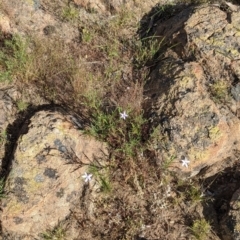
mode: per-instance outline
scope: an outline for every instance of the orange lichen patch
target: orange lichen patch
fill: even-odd
[[[234,142],[236,142],[238,138],[238,134],[240,127],[239,123],[235,125],[230,128],[226,123],[222,121],[215,127],[213,128],[215,129],[212,133],[212,137],[211,137],[213,141],[211,145],[207,148],[201,151],[202,150],[193,150],[193,148],[190,150],[189,157],[192,160],[191,165],[192,168],[195,168],[201,164],[207,166],[212,165],[217,162],[219,161],[220,162],[230,156],[231,156],[234,144]],[[236,144],[235,147],[237,147]]]

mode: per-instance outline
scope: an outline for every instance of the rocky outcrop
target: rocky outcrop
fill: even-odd
[[[97,239],[106,238],[114,227],[122,223],[122,229],[111,239],[116,239],[125,234],[127,226],[135,222],[126,222],[127,217],[139,213],[141,221],[137,223],[135,232],[141,232],[139,238],[154,239],[163,236],[168,239],[190,238],[189,228],[196,218],[204,219],[208,214],[208,220],[222,238],[239,238],[238,214],[239,190],[235,193],[230,204],[231,208],[227,216],[222,219],[221,224],[222,234],[219,230],[219,209],[213,204],[199,208],[192,208],[189,198],[182,196],[185,192],[173,187],[174,195],[165,197],[159,189],[162,175],[151,177],[147,171],[139,171],[148,184],[139,184],[142,180],[130,171],[131,177],[121,175],[121,165],[111,180],[117,190],[108,199],[97,202],[101,196],[95,194],[100,187],[94,177],[90,182],[84,182],[83,174],[88,173],[89,164],[98,163],[108,155],[105,145],[83,134],[82,122],[66,113],[62,108],[51,108],[34,111],[29,119],[24,113],[21,118],[17,104],[18,97],[14,89],[5,89],[0,91],[0,158],[8,162],[9,166],[5,187],[5,197],[0,191],[1,202],[1,226],[3,239],[42,239],[44,233],[63,226],[65,239]],[[153,63],[149,80],[145,86],[145,95],[144,110],[151,126],[160,126],[159,139],[155,148],[159,153],[158,166],[174,158],[171,170],[177,171],[179,177],[186,176],[193,176],[205,170],[205,178],[214,174],[232,165],[237,161],[240,148],[239,136],[240,120],[240,66],[239,45],[240,13],[234,9],[220,8],[218,4],[184,7],[165,6],[157,5],[148,22],[142,19],[141,24],[147,26],[147,34],[152,33],[162,44],[157,61]],[[75,0],[71,1],[27,0],[3,0],[0,4],[0,31],[6,36],[15,34],[37,36],[53,40],[59,40],[81,49],[81,34],[86,22],[91,22],[88,27],[114,18],[116,13],[137,15],[136,19],[151,8],[159,1],[131,1]],[[225,203],[217,207],[228,210],[227,201],[221,194],[225,193],[231,195],[236,189],[229,191],[231,184],[227,183],[222,189],[216,184],[214,190],[209,187],[214,180],[210,179],[205,189],[200,189],[199,201],[209,197],[215,200],[224,199]],[[31,90],[30,102],[34,105],[43,105],[34,101],[37,95]],[[19,117],[22,123],[7,131]],[[147,163],[144,152],[139,163]],[[219,239],[211,232],[208,239]],[[192,220],[185,222],[184,217],[191,215]],[[63,88],[63,93],[71,95],[67,88]],[[140,170],[149,168],[147,164],[141,166]],[[134,206],[134,212],[129,211],[129,205]],[[155,163],[151,162],[153,171],[156,169]],[[138,238],[131,232],[131,237]],[[8,140],[14,141],[7,145]],[[65,105],[71,105],[67,100]],[[232,181],[238,182],[238,177]],[[85,51],[87,56],[88,44]],[[166,206],[168,198],[170,204]],[[103,60],[98,56],[98,61]],[[137,188],[133,191],[135,184]]]
[[[225,166],[232,162],[235,151],[240,150],[239,134],[240,126],[239,115],[240,105],[239,88],[240,80],[239,69],[240,65],[239,40],[240,16],[239,12],[225,12],[215,5],[202,6],[185,8],[174,16],[158,25],[155,30],[156,36],[169,47],[163,58],[154,69],[151,74],[149,82],[145,85],[145,92],[147,99],[145,107],[151,115],[153,123],[162,127],[161,136],[162,142],[158,144],[159,150],[166,160],[175,156],[175,170],[180,169],[194,176],[206,167],[225,162]],[[188,168],[180,162],[185,158],[189,160]],[[208,175],[216,173],[220,169],[212,168]]]
[[[89,182],[85,183],[82,177],[88,170],[88,166],[95,163],[96,157],[98,165],[100,160],[107,155],[106,147],[101,143],[85,135],[62,114],[60,112],[48,111],[39,111],[30,120],[31,124],[25,124],[21,130],[21,136],[17,142],[15,152],[12,161],[10,172],[7,178],[5,189],[7,195],[2,201],[2,214],[1,218],[3,234],[6,238],[10,233],[11,239],[39,239],[41,234],[45,233],[47,229],[52,229],[69,216],[72,208],[79,203],[80,199],[88,184],[92,185],[94,181],[93,179]],[[65,239],[73,239],[77,236],[69,236]]]

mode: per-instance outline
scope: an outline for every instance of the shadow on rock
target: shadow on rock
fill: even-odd
[[[192,14],[195,8],[194,6],[189,6],[184,4],[170,5],[162,5],[158,4],[147,14],[141,19],[140,23],[140,27],[137,32],[141,40],[145,43],[149,43],[149,40],[156,39],[161,43],[160,52],[158,52],[158,56],[170,48],[178,54],[183,54],[182,52],[187,42],[187,35],[184,29],[184,24],[189,18]],[[176,39],[176,31],[178,36]]]
[[[211,222],[214,229],[221,239],[227,240],[230,239],[238,239],[240,235],[239,234],[238,225],[240,220],[239,217],[239,213],[240,193],[239,189],[240,173],[240,164],[234,161],[239,160],[239,153],[236,152],[235,159],[225,159],[229,162],[233,162],[231,167],[227,167],[222,171],[210,177],[208,177],[203,180],[203,184],[205,191],[206,195],[211,201],[205,204],[203,213],[206,219]],[[202,174],[202,178],[206,177],[209,174],[206,172]],[[212,166],[213,168],[218,166]]]

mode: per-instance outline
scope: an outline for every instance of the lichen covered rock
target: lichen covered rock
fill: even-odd
[[[230,13],[233,20],[229,21],[227,13],[214,6],[204,6],[196,8],[186,8],[175,16],[158,25],[156,35],[160,37],[161,41],[166,42],[170,47],[165,54],[165,58],[152,71],[149,82],[145,85],[145,93],[148,98],[146,102],[146,107],[156,125],[160,125],[162,129],[161,133],[163,142],[159,144],[159,149],[165,160],[175,156],[175,170],[180,169],[188,173],[192,176],[200,172],[204,167],[213,165],[231,157],[235,151],[240,149],[239,134],[240,127],[239,114],[240,105],[239,98],[239,72],[240,64],[238,24],[240,20],[239,12]],[[187,168],[181,165],[181,158],[187,158],[190,162]],[[216,169],[211,174],[216,173]]]
[[[10,173],[7,179],[5,189],[7,196],[3,199],[2,206],[3,211],[1,219],[3,232],[4,236],[11,235],[12,239],[17,236],[23,239],[33,239],[37,238],[48,229],[52,229],[69,215],[72,207],[77,204],[81,196],[84,183],[82,176],[87,170],[89,164],[93,162],[96,157],[100,160],[104,152],[106,155],[106,149],[103,144],[85,135],[71,123],[60,113],[47,111],[42,111],[35,114],[31,119],[30,125],[24,127],[25,132],[18,141],[12,162]]]

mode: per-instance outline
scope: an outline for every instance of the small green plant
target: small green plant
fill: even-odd
[[[132,138],[122,144],[121,148],[118,150],[121,152],[126,156],[133,156],[135,153],[137,147],[140,147],[139,142],[139,140],[137,139]],[[142,151],[138,149],[140,153],[141,151],[142,153]]]
[[[169,169],[173,163],[176,158],[176,156],[171,156],[169,159],[165,160],[162,164],[162,169],[165,170],[169,170]]]
[[[63,227],[62,224],[58,224],[60,225],[58,226],[52,230],[48,230],[44,233],[41,234],[42,238],[45,240],[65,240],[66,238],[66,231]]]
[[[114,121],[114,117],[113,115],[102,112],[98,112],[97,116],[96,114],[95,117],[94,122],[92,125],[91,132],[92,130],[93,135],[97,136],[101,136],[103,138],[107,137],[110,132],[115,125]]]
[[[135,58],[135,63],[136,67],[141,67],[146,65],[149,61],[153,61],[153,60],[156,56],[156,55],[159,51],[164,45],[163,43],[164,39],[164,37],[161,41],[159,38],[152,36],[153,37],[148,37],[144,39],[136,41],[135,46],[135,55],[134,60]],[[161,57],[157,57],[155,60],[159,59]]]
[[[5,47],[0,50],[0,81],[7,81],[9,82],[13,80],[18,76],[22,76],[25,75],[28,70],[28,64],[30,60],[29,55],[27,52],[28,41],[27,40],[23,40],[19,35],[15,35],[12,39],[5,40],[4,43]]]
[[[123,153],[123,154],[126,158],[131,157],[133,157],[138,152],[143,152],[144,148],[142,144],[142,128],[143,124],[147,121],[143,118],[142,114],[134,116],[128,118],[130,119],[125,122],[120,121],[118,126],[116,130],[115,131],[115,135],[116,133],[118,137],[119,147],[116,151]],[[131,111],[129,111],[130,113],[131,115]]]
[[[69,21],[73,21],[77,19],[78,17],[78,13],[79,15],[77,8],[71,5],[68,5],[70,6],[65,6],[67,7],[63,8],[62,12],[62,16],[64,20]]]
[[[177,188],[179,193],[180,194],[185,197],[185,201],[188,201],[193,206],[194,206],[205,199],[203,193],[203,192],[199,183],[191,181],[181,180],[183,179],[178,179],[178,184]]]
[[[133,116],[130,117],[126,112],[121,110],[121,108],[117,108],[111,112],[107,113],[102,110],[102,105],[100,101],[93,97],[90,102],[88,106],[91,106],[92,112],[92,121],[89,127],[86,131],[86,133],[92,135],[101,139],[108,142],[110,146],[114,147],[118,153],[122,154],[126,157],[131,157],[138,152],[143,150],[141,142],[142,140],[142,126],[147,121],[143,118],[142,114]],[[129,115],[131,112],[129,109]]]
[[[101,190],[106,193],[111,192],[112,186],[111,188],[111,184],[108,178],[103,176],[98,177],[100,178],[101,186]]]
[[[23,111],[27,109],[28,105],[28,103],[22,100],[18,100],[17,103],[17,107],[19,111]]]
[[[62,41],[45,40],[35,36],[25,39],[17,35],[4,41],[4,47],[0,49],[0,81],[14,81],[18,86],[26,84],[33,84],[33,89],[41,93],[38,95],[44,94],[45,97],[52,101],[56,101],[57,98],[62,98],[63,94],[61,90],[63,86],[65,87],[69,86],[73,83],[78,86],[82,84],[80,77],[79,79],[80,72],[76,61],[73,61],[73,56],[69,54],[69,50]],[[27,107],[26,104],[20,101],[18,105],[20,111]],[[73,100],[77,94],[77,89],[73,89],[76,91],[70,96]]]
[[[86,133],[101,139],[106,140],[110,133],[115,127],[115,113],[106,113],[103,111],[102,110],[102,105],[101,101],[96,99],[96,96],[92,96],[94,97],[89,98],[90,102],[88,101],[90,105],[92,114],[92,121],[91,125],[86,131]]]
[[[115,39],[109,39],[107,42],[102,45],[99,46],[99,48],[106,56],[108,60],[118,59],[120,56],[121,55],[120,50],[121,45],[119,41]]]
[[[111,192],[112,188],[109,178],[109,173],[107,168],[100,168],[95,165],[90,165],[89,170],[90,173],[94,175],[95,178],[99,181],[101,189],[102,192],[107,193]]]
[[[110,58],[109,56],[111,55],[108,55],[109,60],[109,64],[105,67],[104,76],[104,77],[107,81],[108,79],[112,79],[112,81],[116,81],[120,79],[121,79],[121,71],[118,70],[122,67],[121,66],[120,64],[116,66],[116,63],[114,63],[114,58],[112,54]],[[114,52],[110,53],[113,54],[113,53]],[[116,54],[118,54],[117,51]]]
[[[0,145],[4,145],[7,141],[8,137],[7,132],[8,131],[4,130],[2,132],[1,130],[0,137]]]
[[[188,198],[194,203],[197,203],[203,200],[203,197],[201,189],[197,185],[189,184],[188,188],[186,193]]]
[[[94,32],[90,30],[83,28],[81,38],[82,36],[82,39],[83,43],[87,43],[91,42],[94,36]]]
[[[204,220],[206,219],[201,219],[199,220],[195,220],[193,223],[192,227],[190,229],[192,234],[196,239],[200,240],[204,240],[208,239],[208,234],[209,234],[211,230],[211,226],[208,221]]]
[[[149,140],[151,145],[154,145],[154,149],[157,149],[158,147],[158,142],[162,141],[161,140],[161,137],[162,133],[161,135],[162,130],[160,125],[156,126],[158,127],[153,128],[151,134],[150,132],[150,136]]]

